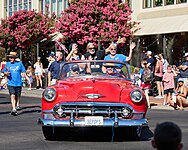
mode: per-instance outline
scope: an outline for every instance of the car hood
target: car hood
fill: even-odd
[[[129,94],[133,86],[130,81],[114,79],[84,79],[71,79],[73,80],[68,79],[70,80],[58,81],[58,82],[55,88],[56,88],[57,91],[60,99],[66,102],[78,102],[82,101],[87,102],[87,101],[104,102],[120,102],[121,100],[121,96],[122,90],[128,94],[123,94],[124,100],[126,96],[128,98],[130,94]]]

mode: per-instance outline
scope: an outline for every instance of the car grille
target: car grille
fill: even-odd
[[[116,117],[120,118],[128,118],[132,116],[132,112],[133,110],[130,106],[126,104],[116,103],[63,103],[55,106],[53,110],[54,114],[57,118],[70,118],[72,117],[80,119],[84,118],[86,116],[102,116],[105,118],[112,118]]]

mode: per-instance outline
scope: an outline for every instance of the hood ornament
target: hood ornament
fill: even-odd
[[[97,99],[102,97],[106,97],[100,94],[85,94],[80,96],[85,98],[92,99]]]

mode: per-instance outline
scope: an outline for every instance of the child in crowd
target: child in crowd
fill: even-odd
[[[146,98],[148,107],[150,108],[149,94],[149,90],[151,85],[151,80],[153,76],[152,77],[152,72],[149,68],[149,66],[147,62],[148,61],[143,60],[141,63],[142,69],[143,67],[141,78],[142,83],[141,81],[141,87],[145,93]]]
[[[26,75],[27,83],[29,86],[28,90],[31,90],[32,89],[33,77],[33,72],[32,65],[31,67],[30,65],[26,71]]]
[[[8,81],[7,76],[5,73],[1,81],[1,86],[0,84],[1,88],[2,89],[7,89],[7,85]]]
[[[175,75],[176,77],[177,75],[174,69],[173,69],[171,65],[168,65],[167,69],[167,73],[166,71],[163,76],[163,81],[162,79],[164,86],[164,100],[163,105],[167,105],[171,103],[172,95],[173,92],[175,87],[174,79]]]
[[[140,87],[141,83],[141,74],[139,74],[139,70],[141,70],[137,67],[135,67],[133,71],[133,75],[132,73],[131,78],[133,82],[133,84],[134,84],[139,87]]]

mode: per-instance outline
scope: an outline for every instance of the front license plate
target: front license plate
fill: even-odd
[[[103,125],[103,117],[101,116],[85,116],[85,125],[88,126],[99,126]]]

